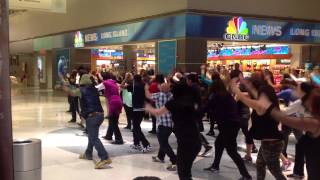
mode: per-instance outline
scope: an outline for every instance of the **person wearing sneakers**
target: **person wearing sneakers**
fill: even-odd
[[[64,90],[68,92],[73,96],[77,96],[80,97],[81,111],[81,116],[86,119],[86,126],[88,133],[88,144],[85,153],[80,155],[80,159],[92,160],[93,150],[93,146],[97,150],[100,161],[96,163],[95,168],[97,169],[101,169],[108,165],[112,163],[106,150],[103,145],[98,136],[99,134],[99,129],[104,120],[104,112],[99,98],[99,94],[92,81],[89,74],[83,74],[80,80],[80,89],[73,91],[64,86]]]
[[[107,72],[103,74],[102,75],[104,81],[100,84],[95,87],[99,89],[97,90],[101,90],[104,89],[104,96],[106,97],[108,105],[107,106],[109,110],[108,113],[109,124],[106,135],[106,136],[102,137],[107,140],[112,140],[113,138],[113,134],[115,137],[115,141],[112,142],[112,144],[121,145],[124,143],[123,140],[120,130],[118,126],[119,122],[119,117],[123,106],[121,98],[119,93],[119,89],[114,77],[112,73],[108,72]]]
[[[165,105],[158,109],[154,108],[150,105],[146,104],[145,110],[156,116],[160,116],[169,112],[171,113],[174,124],[174,129],[177,140],[178,147],[177,150],[177,169],[180,180],[192,180],[192,175],[191,171],[193,163],[201,149],[201,141],[196,114],[196,105],[195,94],[190,86],[188,86],[185,79],[174,78],[177,82],[172,86],[172,90],[173,98],[168,101]]]
[[[171,134],[172,134],[173,130],[173,123],[171,115],[171,113],[169,112],[165,114],[157,117],[157,127],[158,125],[157,135],[160,147],[157,156],[153,156],[152,159],[155,162],[160,162],[164,163],[164,161],[165,155],[169,156],[171,163],[172,164],[167,167],[167,170],[172,171],[176,171],[176,164],[177,158],[170,145],[168,141]],[[172,93],[170,91],[170,85],[165,83],[162,83],[159,88],[160,92],[150,94],[148,85],[145,86],[146,97],[156,103],[155,104],[155,105],[158,109],[165,105],[172,97]]]
[[[204,110],[204,104],[205,104],[202,100],[201,96],[202,94],[201,89],[199,83],[198,75],[194,73],[191,73],[187,75],[186,80],[187,78],[187,83],[192,89],[195,94],[196,106],[198,107],[196,113],[198,121],[198,125],[200,132],[201,141],[202,145],[205,149],[204,152],[199,156],[205,157],[209,152],[212,148],[207,140],[201,132],[205,131],[204,130],[203,122]]]
[[[142,76],[140,75],[134,75],[134,80],[132,85],[130,84],[126,85],[126,89],[127,88],[129,92],[132,92],[132,96],[133,114],[133,138],[134,144],[130,146],[133,150],[137,150],[143,152],[141,153],[145,153],[151,151],[151,146],[150,144],[144,135],[141,129],[141,123],[143,119],[145,112],[144,113],[145,93],[145,84],[142,80]],[[142,143],[143,147],[141,147],[140,143]]]
[[[216,120],[218,125],[219,133],[216,139],[215,144],[215,156],[214,161],[210,167],[204,169],[204,170],[214,172],[218,172],[221,158],[223,153],[224,149],[226,149],[228,154],[234,162],[238,168],[242,176],[239,180],[251,180],[252,178],[247,169],[245,165],[243,160],[240,155],[237,151],[237,139],[238,133],[240,129],[240,119],[238,111],[238,107],[236,102],[234,98],[227,90],[224,83],[221,79],[216,79],[211,87],[211,91],[212,95],[210,99],[209,106]]]
[[[240,118],[240,128],[242,131],[245,137],[246,150],[246,154],[243,158],[244,161],[252,163],[252,158],[251,154],[253,153],[257,153],[258,151],[254,143],[253,137],[249,132],[250,111],[250,108],[241,101],[236,98],[238,97],[235,97],[237,102],[238,111]],[[241,78],[245,78],[243,77],[243,73],[238,69],[237,64],[235,70],[232,71],[230,75],[231,79],[237,77],[241,76]],[[239,88],[244,94],[248,94],[248,92],[246,88],[243,84],[239,83]]]
[[[127,73],[125,74],[125,78],[122,82],[120,86],[121,86],[121,93],[122,97],[123,105],[125,111],[127,122],[127,127],[126,125],[125,129],[130,129],[131,131],[132,121],[132,116],[133,112],[132,103],[132,93],[130,92],[125,88],[122,88],[127,84],[132,84],[133,80],[133,75],[131,73]]]

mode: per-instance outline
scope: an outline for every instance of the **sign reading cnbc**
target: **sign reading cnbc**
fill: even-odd
[[[247,25],[247,24],[243,19],[242,17],[234,17],[228,22],[228,26],[226,29],[226,33],[224,34],[224,38],[225,40],[234,41],[248,41],[249,39],[249,31]]]

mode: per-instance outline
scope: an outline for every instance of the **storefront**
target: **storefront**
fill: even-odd
[[[105,69],[110,70],[119,71],[124,70],[124,66],[123,53],[122,46],[105,46],[107,47],[102,47],[91,49],[91,69],[94,70],[99,71],[103,68],[107,68]]]
[[[72,67],[88,61],[92,70],[99,70],[100,66],[105,66],[117,72],[138,72],[142,69],[153,69],[158,73],[168,74],[175,70],[188,71],[198,71],[201,64],[208,63],[213,66],[219,64],[227,68],[231,68],[235,63],[239,63],[244,72],[249,72],[269,69],[278,74],[285,71],[289,68],[296,67],[304,68],[304,63],[309,62],[313,53],[308,53],[305,47],[310,46],[319,46],[320,42],[320,23],[315,23],[253,18],[216,15],[207,15],[192,13],[179,13],[181,14],[171,15],[107,26],[53,36],[51,37],[52,48],[61,49],[67,48],[71,49],[70,58],[70,62]],[[72,52],[77,50],[90,51],[87,59],[80,62],[79,56],[75,56]]]
[[[140,43],[136,44],[124,45],[102,46],[97,48],[91,48],[91,70],[99,72],[102,68],[106,68],[109,71],[111,71],[117,74],[122,74],[128,70],[132,72],[132,69],[128,68],[126,62],[130,61],[134,64],[135,68],[134,72],[139,72],[143,69],[150,72],[156,70],[156,64],[155,43]],[[129,46],[134,47],[132,51],[136,55],[128,59],[124,60],[124,46]]]
[[[271,71],[276,75],[278,75],[289,72],[291,63],[291,59],[292,55],[290,51],[289,45],[279,44],[264,44],[258,45],[255,43],[238,43],[234,42],[231,44],[227,44],[208,41],[208,56],[207,63],[212,67],[221,66],[231,71],[234,67],[235,62],[236,63],[240,64],[240,68],[244,73],[245,76],[250,76],[251,72],[261,71],[267,69]]]

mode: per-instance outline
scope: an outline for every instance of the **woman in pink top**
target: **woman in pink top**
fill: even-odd
[[[110,73],[108,72],[103,74],[103,78],[104,94],[107,100],[109,111],[108,115],[109,123],[108,129],[106,134],[103,138],[107,140],[112,140],[113,133],[115,136],[115,141],[111,143],[113,144],[124,144],[120,130],[118,126],[119,120],[119,116],[121,112],[123,104],[119,93],[119,89],[116,82],[113,78],[114,76]]]

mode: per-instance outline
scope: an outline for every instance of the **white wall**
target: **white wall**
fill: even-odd
[[[319,9],[320,5],[320,0],[304,0],[306,1],[300,0],[188,0],[188,9],[195,9],[215,11],[222,12],[229,12],[245,14],[258,15],[262,15],[282,17],[286,17],[307,19],[320,20],[320,13]]]
[[[186,0],[67,0],[67,13],[65,14],[30,11],[10,17],[10,41],[20,40],[55,33],[100,25],[144,17],[154,15],[165,13],[187,8],[187,4]]]
[[[320,6],[320,0],[309,0],[305,1],[299,0],[270,0],[266,1],[258,0],[67,0],[67,13],[65,14],[30,11],[20,14],[10,16],[10,41],[18,41],[46,35],[101,25],[128,20],[155,15],[171,12],[184,9],[194,9],[216,11],[229,13],[231,12],[236,13],[256,15],[287,17],[310,19],[316,19],[320,21],[320,12],[318,9]],[[11,44],[11,52],[29,52],[33,48],[30,42],[20,42],[15,44]]]

